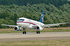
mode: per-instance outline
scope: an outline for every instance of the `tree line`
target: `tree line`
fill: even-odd
[[[2,28],[1,24],[16,24],[16,20],[20,17],[24,17],[35,20],[39,21],[41,14],[42,10],[46,11],[45,12],[44,22],[45,24],[49,24],[50,22],[50,24],[55,23],[61,23],[66,22],[70,22],[70,2],[66,0],[49,0],[51,1],[47,0],[42,1],[44,0],[0,0],[0,28]]]

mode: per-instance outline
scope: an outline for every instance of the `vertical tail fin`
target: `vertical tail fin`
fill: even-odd
[[[43,10],[40,18],[40,22],[43,23],[44,14],[45,14]]]

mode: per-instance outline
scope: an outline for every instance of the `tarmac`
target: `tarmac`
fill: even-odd
[[[0,41],[18,41],[31,40],[51,40],[64,39],[70,39],[70,32],[42,32],[39,34],[34,33],[36,32],[27,32],[27,34],[17,33],[1,33],[0,36]]]

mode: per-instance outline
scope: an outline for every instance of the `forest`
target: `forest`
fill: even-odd
[[[1,24],[7,24],[16,25],[16,20],[20,17],[24,17],[35,20],[39,21],[41,14],[42,10],[46,11],[45,12],[44,23],[47,24],[59,23],[70,22],[70,1],[68,0],[0,0],[0,24],[0,28],[4,28],[1,26]]]

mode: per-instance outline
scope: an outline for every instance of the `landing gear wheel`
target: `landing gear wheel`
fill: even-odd
[[[26,31],[23,31],[23,34],[26,34]]]
[[[35,33],[40,34],[40,31],[38,31]]]

